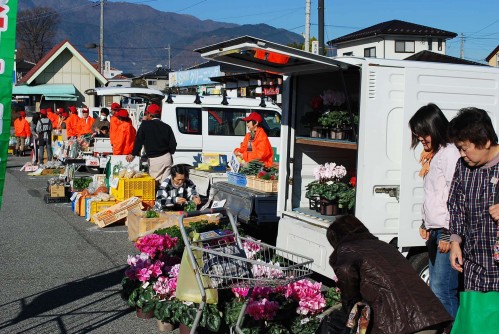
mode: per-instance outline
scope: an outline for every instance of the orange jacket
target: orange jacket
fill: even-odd
[[[113,155],[126,155],[131,154],[133,148],[136,135],[136,131],[132,124],[125,121],[121,122],[120,123],[115,131],[115,141],[113,144]]]
[[[94,131],[92,131],[92,127],[95,121],[95,119],[91,117],[87,117],[86,119],[84,118],[79,118],[78,121],[77,127],[78,131],[78,135],[81,135],[90,134]]]
[[[47,117],[52,123],[53,130],[58,128],[59,119],[58,115],[57,115],[53,112],[47,112]]]
[[[17,137],[22,137],[26,138],[31,136],[31,131],[30,126],[27,120],[23,117],[15,119],[14,123],[15,135]]]
[[[243,161],[249,162],[256,159],[264,162],[267,167],[271,167],[273,164],[273,150],[267,135],[264,130],[259,126],[256,131],[255,137],[252,143],[252,150],[248,152],[248,145],[250,137],[250,133],[246,134],[240,148],[236,148],[234,151],[235,153],[240,152],[243,156]]]
[[[78,136],[78,122],[80,117],[76,114],[72,114],[67,118],[66,123],[67,136],[68,138],[71,137]]]
[[[119,128],[120,122],[117,116],[112,116],[110,119],[109,133],[109,137],[112,145],[114,145],[115,138],[116,136],[117,130],[118,126]]]

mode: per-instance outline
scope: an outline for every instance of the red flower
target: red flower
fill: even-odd
[[[354,188],[356,185],[356,176],[352,176],[349,182]]]
[[[275,180],[275,175],[271,175],[270,178],[270,180]]]
[[[260,171],[257,176],[259,178],[264,177],[262,176],[266,175],[266,173],[262,171]]]
[[[321,97],[319,96],[313,97],[310,103],[310,107],[311,106],[313,110],[320,109],[323,107],[323,101]]]

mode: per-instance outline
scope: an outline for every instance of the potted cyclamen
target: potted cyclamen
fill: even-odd
[[[321,214],[330,216],[338,214],[337,208],[338,204],[337,200],[339,193],[345,190],[346,184],[340,181],[347,173],[346,169],[344,166],[333,163],[326,163],[326,164],[317,166],[313,171],[315,180],[318,184],[312,187],[316,189],[315,191],[320,197],[320,210]]]

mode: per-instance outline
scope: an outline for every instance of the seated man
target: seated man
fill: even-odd
[[[154,208],[157,210],[183,210],[185,205],[190,201],[192,201],[197,205],[201,204],[201,201],[194,184],[189,178],[189,174],[188,167],[183,165],[173,165],[171,169],[170,175],[162,182],[156,196],[156,202]]]

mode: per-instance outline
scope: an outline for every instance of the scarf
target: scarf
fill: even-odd
[[[252,152],[253,141],[254,141],[256,134],[256,129],[255,131],[251,131],[250,134],[247,150],[248,152]]]
[[[420,161],[419,162],[421,163],[422,167],[419,173],[419,176],[422,177],[427,176],[425,175],[429,172],[430,164],[430,163],[434,155],[434,152],[427,152],[423,150],[420,157]]]

